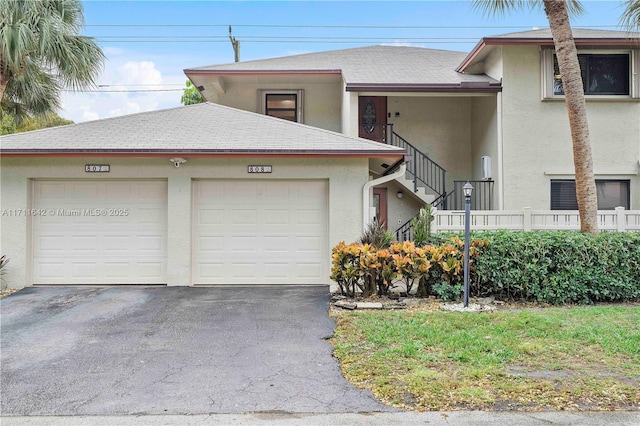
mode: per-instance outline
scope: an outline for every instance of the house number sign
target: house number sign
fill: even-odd
[[[271,173],[272,171],[272,166],[270,165],[249,165],[248,168],[248,173]]]
[[[110,165],[89,164],[85,164],[85,172],[89,173],[102,172],[110,172]]]

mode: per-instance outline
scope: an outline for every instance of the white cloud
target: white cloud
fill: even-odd
[[[163,83],[162,73],[155,68],[155,64],[150,61],[146,61],[136,62],[130,61],[117,68],[118,75],[117,84],[130,85],[159,85]]]
[[[87,121],[172,107],[180,105],[181,91],[156,91],[163,89],[180,89],[186,80],[180,69],[176,70],[175,64],[170,62],[162,69],[166,69],[165,76],[157,64],[150,60],[132,60],[129,54],[123,51],[113,52],[99,80],[99,92],[63,93],[62,98],[63,109],[60,115],[77,123]]]

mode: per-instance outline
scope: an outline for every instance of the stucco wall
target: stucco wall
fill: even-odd
[[[474,180],[479,180],[483,178],[481,157],[488,156],[491,158],[491,177],[494,182],[499,180],[499,162],[498,139],[497,116],[497,97],[478,97],[472,99],[472,135],[471,154]],[[493,209],[498,209],[499,203],[498,185],[497,181],[493,188]]]
[[[472,98],[460,97],[388,97],[389,123],[394,125],[394,131],[427,155],[434,161],[446,169],[447,173],[447,186],[450,190],[453,186],[453,180],[469,179],[472,167],[471,144],[471,132]],[[397,111],[401,116],[395,117]]]
[[[242,80],[243,81],[227,78],[225,88],[225,93],[218,95],[217,100],[219,104],[253,112],[260,112],[259,90],[304,90],[304,102],[303,106],[304,124],[337,132],[341,132],[342,88],[341,82],[331,83],[320,83],[300,82],[278,83],[267,80],[263,81],[257,80],[252,81]]]
[[[425,204],[422,201],[411,195],[411,191],[394,181],[390,181],[380,186],[381,187],[387,188],[387,192],[388,208],[387,212],[388,218],[388,230],[394,232],[402,225],[415,216],[420,208]],[[400,200],[397,196],[398,191],[403,191],[403,196]]]
[[[368,159],[322,158],[314,159],[252,158],[190,159],[178,169],[165,158],[150,159],[146,158],[10,158],[5,156],[1,160],[1,182],[0,209],[25,209],[31,207],[30,185],[33,179],[168,179],[168,234],[167,277],[169,285],[190,285],[192,179],[202,178],[237,179],[326,179],[329,183],[329,232],[326,269],[327,281],[329,285],[330,249],[340,241],[353,241],[360,236],[362,228],[362,189],[368,178]],[[2,237],[0,249],[1,253],[11,258],[5,278],[10,287],[18,288],[31,284],[30,272],[31,252],[30,219],[25,215],[14,216],[0,215]],[[264,175],[247,174],[248,164],[268,164],[273,166],[273,173]],[[111,170],[109,174],[84,173],[84,167],[86,163],[97,164],[111,164]]]
[[[527,207],[546,209],[550,207],[550,179],[555,178],[572,179],[574,169],[571,139],[565,103],[557,100],[541,100],[541,55],[538,47],[516,46],[504,46],[503,51],[503,109],[504,167],[504,209],[516,209]],[[640,209],[639,171],[640,145],[640,102],[636,100],[606,101],[599,100],[587,100],[587,110],[596,178],[606,178],[615,175],[615,179],[629,179],[631,183],[632,209]]]

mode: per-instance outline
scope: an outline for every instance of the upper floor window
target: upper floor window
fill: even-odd
[[[263,114],[295,122],[302,122],[302,102],[303,92],[302,90],[290,91],[266,91],[260,91],[261,97],[261,109]]]
[[[597,51],[589,52],[578,52],[578,57],[585,96],[589,98],[606,96],[611,97],[638,97],[638,89],[633,89],[633,77],[634,61],[638,61],[637,56],[633,51]],[[544,98],[564,97],[562,82],[562,78],[555,53],[550,49],[544,51],[544,73]]]

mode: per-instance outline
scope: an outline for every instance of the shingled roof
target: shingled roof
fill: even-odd
[[[0,139],[0,155],[49,155],[53,154],[72,155],[99,155],[120,154],[139,155],[178,154],[194,156],[227,155],[325,155],[396,158],[402,158],[406,152],[401,148],[267,116],[209,103],[135,114],[4,136]]]
[[[342,75],[347,91],[377,90],[394,91],[454,91],[463,89],[467,90],[471,89],[496,91],[500,90],[500,82],[485,75],[466,75],[455,71],[456,66],[465,58],[466,53],[461,52],[401,46],[370,46],[366,47],[289,56],[277,58],[191,68],[183,70],[187,76],[206,75],[297,74],[314,73],[335,74]]]
[[[550,28],[549,28],[483,37],[466,57],[460,63],[456,70],[463,73],[469,65],[481,60],[486,57],[492,46],[515,45],[530,45],[553,46],[554,44]],[[596,46],[605,46],[609,47],[618,46],[633,46],[637,47],[640,43],[640,32],[634,32],[573,28],[572,32],[576,46],[587,46],[591,47]]]

